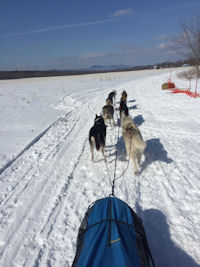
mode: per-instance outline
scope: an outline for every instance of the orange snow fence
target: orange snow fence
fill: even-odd
[[[192,92],[187,89],[181,89],[177,88],[173,82],[172,83],[170,79],[168,79],[168,82],[163,84],[162,85],[162,90],[164,90],[168,89],[172,92],[170,93],[184,93],[191,97],[195,98],[200,97],[200,94],[196,93],[198,92]]]
[[[198,92],[192,92],[187,89],[184,90],[182,89],[183,90],[176,88],[172,89],[169,90],[173,93],[184,93],[190,96],[190,97],[197,98],[195,97],[200,97],[200,94],[196,93]]]

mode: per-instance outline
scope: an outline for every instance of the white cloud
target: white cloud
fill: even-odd
[[[133,11],[129,8],[127,9],[126,9],[115,11],[112,15],[111,13],[111,17],[119,17],[127,15],[129,15],[133,14]]]
[[[157,49],[169,49],[172,45],[172,43],[170,42],[163,42],[156,46]]]
[[[88,54],[83,54],[79,57],[83,58],[88,59],[102,57],[106,55],[102,53],[86,53]]]
[[[156,47],[159,49],[165,49],[166,47],[166,43],[161,43]]]

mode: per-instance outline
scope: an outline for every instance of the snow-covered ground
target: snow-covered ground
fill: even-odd
[[[143,220],[149,243],[156,265],[163,267],[191,267],[200,265],[200,165],[199,161],[200,149],[200,98],[195,99],[183,94],[173,94],[161,90],[161,85],[170,77],[170,70],[151,70],[145,71],[114,73],[64,77],[41,78],[0,81],[0,119],[1,123],[0,138],[0,266],[71,266],[75,252],[78,229],[89,204],[100,198],[108,196],[111,192],[109,177],[113,178],[117,148],[118,152],[116,176],[120,176],[126,168],[128,161],[118,122],[117,110],[122,90],[126,90],[128,94],[128,105],[130,114],[139,128],[147,144],[140,173],[136,177],[130,164],[122,178],[116,181],[115,195],[131,206]],[[108,162],[106,166],[100,153],[95,153],[95,162],[91,163],[91,158],[88,139],[89,130],[93,124],[95,113],[100,113],[108,93],[113,90],[117,91],[115,119],[116,126],[107,128],[106,151]],[[176,79],[176,69],[172,73],[172,81],[180,88],[187,88],[188,82]]]

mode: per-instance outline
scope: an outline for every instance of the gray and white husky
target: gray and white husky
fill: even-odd
[[[102,109],[102,116],[104,120],[105,124],[109,125],[108,124],[108,122],[107,124],[108,120],[111,127],[111,121],[113,122],[113,126],[115,124],[114,121],[114,109],[112,105],[108,104],[109,105],[105,105]]]
[[[90,148],[92,156],[92,162],[94,159],[94,149],[95,147],[98,152],[99,150],[102,152],[105,162],[106,160],[105,153],[104,153],[106,138],[106,126],[104,122],[104,120],[102,116],[98,116],[96,115],[93,126],[90,130],[89,134],[89,138]]]
[[[121,123],[123,136],[126,148],[127,154],[132,162],[135,174],[138,174],[138,164],[140,167],[141,159],[142,155],[146,146],[146,142],[144,141],[143,140],[142,136],[138,128],[135,124],[131,117],[123,117]]]

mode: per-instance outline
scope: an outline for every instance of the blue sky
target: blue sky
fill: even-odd
[[[102,65],[122,64],[134,66],[141,65],[154,64],[168,60],[175,60],[179,56],[169,49],[172,36],[178,33],[180,19],[190,21],[200,14],[200,0],[168,0],[164,1],[160,0],[142,0],[138,1],[128,0],[73,0],[36,0],[32,1],[28,0],[0,0],[0,70],[10,70],[65,69],[86,68],[95,64]]]

